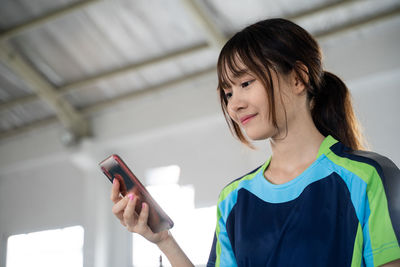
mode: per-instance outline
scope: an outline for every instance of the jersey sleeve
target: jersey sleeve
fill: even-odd
[[[207,267],[237,266],[236,260],[234,254],[228,234],[226,228],[226,221],[229,210],[227,210],[227,205],[226,201],[220,199],[217,206],[217,221],[215,233],[212,247],[207,265]]]
[[[399,238],[399,230],[400,224],[399,220],[400,198],[400,172],[396,165],[387,158],[377,155],[374,159],[374,170],[371,175],[367,188],[366,216],[363,228],[364,243],[363,241],[364,251],[363,255],[366,266],[380,266],[400,258]]]

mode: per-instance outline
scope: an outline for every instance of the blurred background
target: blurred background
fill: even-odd
[[[153,245],[127,232],[112,215],[109,197],[111,185],[98,168],[98,163],[112,153],[119,154],[156,197],[175,222],[173,233],[197,266],[203,266],[207,260],[212,241],[216,216],[215,205],[220,191],[226,184],[262,164],[271,154],[267,143],[256,143],[257,150],[250,150],[232,137],[225,123],[217,98],[216,62],[220,48],[231,35],[246,26],[261,19],[276,17],[288,18],[305,28],[317,38],[323,50],[325,69],[339,75],[351,90],[355,107],[371,149],[387,156],[400,166],[399,143],[400,85],[400,0],[278,0],[225,1],[221,0],[85,0],[0,0],[0,267],[33,266],[105,267],[111,266],[168,266],[168,262]]]

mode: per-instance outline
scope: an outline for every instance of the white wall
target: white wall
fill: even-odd
[[[130,236],[111,215],[111,204],[109,200],[110,185],[97,167],[97,163],[112,153],[119,153],[141,178],[147,168],[175,164],[182,168],[180,184],[194,184],[196,188],[196,205],[200,207],[215,204],[219,192],[225,184],[260,165],[269,155],[267,144],[259,144],[259,151],[251,151],[232,138],[222,117],[217,100],[215,74],[196,81],[196,86],[186,84],[154,94],[127,101],[95,115],[91,119],[95,135],[92,139],[86,140],[78,147],[66,148],[59,142],[62,130],[58,125],[50,125],[0,142],[0,260],[0,266],[5,266],[5,243],[8,235],[78,224],[85,226],[85,266],[128,266],[130,262]],[[400,107],[398,103],[400,96],[400,56],[398,49],[400,42],[400,19],[392,19],[391,23],[381,23],[370,31],[363,30],[351,35],[334,36],[321,42],[326,61],[326,69],[342,76],[351,89],[357,111],[373,150],[389,156],[396,164],[400,166],[399,143],[398,139]]]

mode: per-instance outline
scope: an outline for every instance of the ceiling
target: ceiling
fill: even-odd
[[[249,24],[266,17],[282,17],[290,19],[304,27],[319,39],[345,31],[352,31],[391,17],[400,16],[400,0],[311,0],[307,1],[287,0],[253,0],[244,2],[239,0],[211,0],[196,1],[192,0],[88,0],[84,1],[70,0],[1,0],[0,19],[0,141],[31,129],[52,123],[61,123],[75,141],[93,134],[90,125],[90,116],[103,109],[126,99],[162,90],[168,86],[185,82],[208,73],[215,73],[215,65],[219,50],[229,36]]]

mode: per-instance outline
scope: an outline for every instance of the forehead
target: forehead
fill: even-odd
[[[237,53],[234,53],[236,54],[226,56],[223,60],[222,64],[224,72],[231,77],[233,77],[241,74],[248,70],[248,68],[246,65]]]
[[[238,56],[233,56],[223,59],[223,60],[220,65],[219,74],[219,79],[220,87],[223,88],[229,88],[233,85],[237,83],[237,80],[246,75],[251,75],[252,71],[248,68]]]

